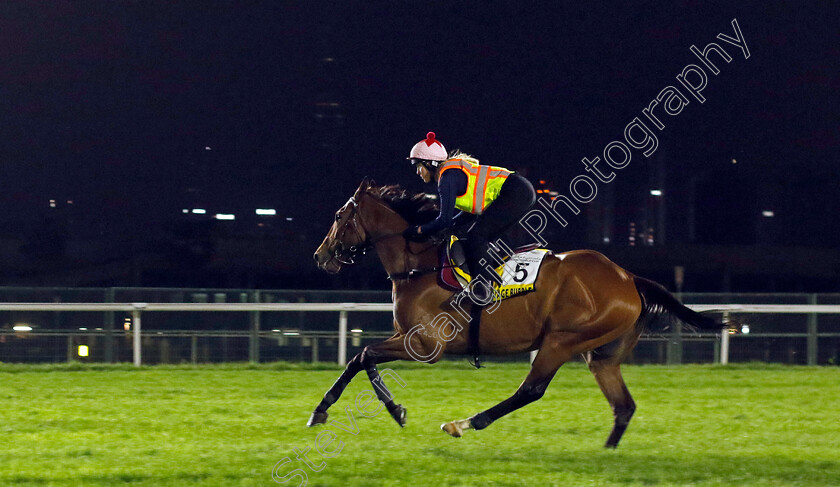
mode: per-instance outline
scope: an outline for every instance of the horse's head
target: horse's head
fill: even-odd
[[[315,252],[314,258],[319,268],[331,273],[337,273],[344,264],[353,264],[356,258],[375,243],[402,235],[403,230],[409,225],[425,223],[438,214],[436,203],[424,194],[413,194],[395,185],[378,187],[366,177],[351,198],[337,211],[334,222],[322,243]]]
[[[334,221],[325,238],[314,254],[314,258],[318,267],[330,273],[337,273],[344,264],[353,264],[356,258],[369,247],[371,238],[366,228],[362,222],[360,211],[363,197],[372,183],[369,179],[365,178],[351,198],[336,212]]]

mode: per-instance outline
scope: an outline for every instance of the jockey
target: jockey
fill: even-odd
[[[423,240],[453,225],[454,221],[465,213],[475,215],[475,220],[464,241],[470,275],[474,278],[481,276],[486,285],[501,280],[492,269],[494,260],[485,257],[489,242],[523,217],[536,200],[534,188],[528,180],[512,171],[501,167],[482,165],[474,157],[457,151],[449,155],[441,142],[435,139],[435,132],[429,132],[426,139],[414,145],[408,158],[425,183],[437,181],[440,213],[436,219],[423,225],[407,227],[403,235],[407,240]],[[480,302],[488,302],[493,289],[484,285],[475,285],[471,287],[475,298]],[[456,208],[462,212],[456,217],[455,212]]]

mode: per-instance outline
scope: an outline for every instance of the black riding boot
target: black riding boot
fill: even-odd
[[[467,264],[471,280],[469,288],[476,302],[486,304],[490,302],[493,291],[493,283],[499,283],[499,276],[490,267],[486,253],[487,246],[486,243],[470,241],[471,245],[467,245]],[[484,259],[484,266],[480,263]]]

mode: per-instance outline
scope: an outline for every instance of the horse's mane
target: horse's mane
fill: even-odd
[[[439,212],[439,208],[436,200],[424,193],[412,193],[397,185],[388,185],[379,187],[371,186],[369,191],[380,199],[396,212],[410,224],[415,225],[426,223],[438,216]]]

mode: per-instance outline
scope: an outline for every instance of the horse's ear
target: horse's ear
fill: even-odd
[[[360,195],[365,191],[371,186],[372,182],[369,177],[365,176],[361,182],[358,188],[357,187],[356,195]]]

